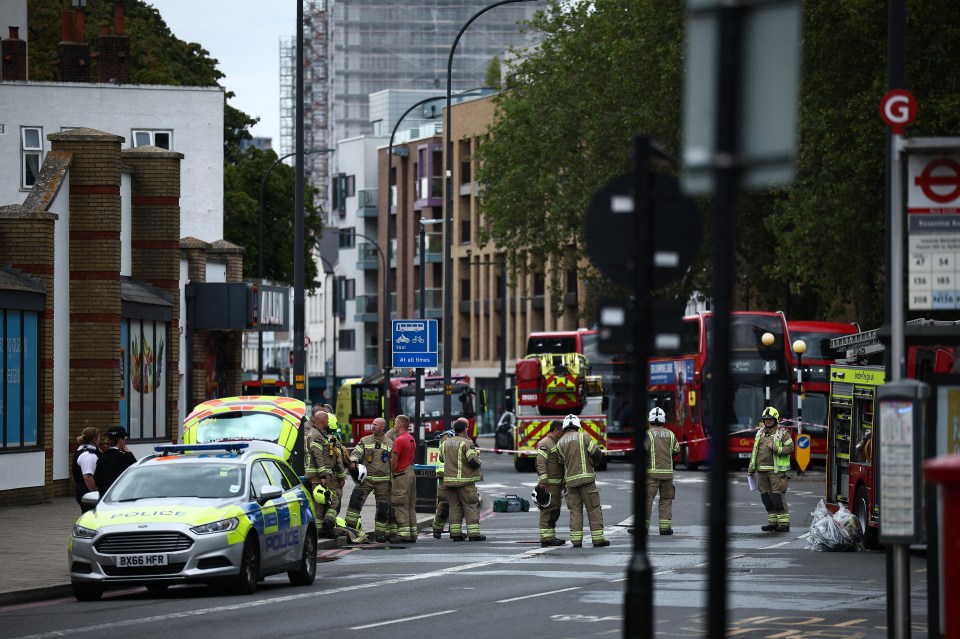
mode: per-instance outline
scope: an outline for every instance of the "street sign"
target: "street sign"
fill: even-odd
[[[392,320],[392,368],[438,368],[438,333],[437,320]]]
[[[913,95],[908,91],[901,89],[896,89],[887,93],[880,102],[880,115],[884,122],[891,128],[894,135],[902,135],[906,126],[914,121],[917,111],[917,102]]]
[[[694,200],[683,195],[675,178],[660,173],[651,173],[651,198],[654,223],[653,256],[639,256],[633,244],[635,220],[639,217],[635,210],[633,187],[634,175],[626,174],[614,178],[597,191],[589,206],[585,224],[585,238],[587,253],[599,271],[617,285],[630,289],[634,287],[632,266],[635,258],[646,257],[652,262],[653,289],[661,288],[683,277],[696,256],[700,246],[701,215]]]
[[[908,269],[908,309],[913,310],[960,310],[960,138],[943,138],[939,148],[923,148],[907,156],[907,178],[905,187],[907,204]]]
[[[801,472],[804,472],[809,463],[811,454],[810,445],[811,447],[811,440],[810,435],[804,433],[797,436],[795,443],[795,455],[798,466]]]

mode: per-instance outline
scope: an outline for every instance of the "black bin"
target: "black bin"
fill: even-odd
[[[416,502],[415,511],[419,513],[435,513],[437,493],[437,483],[436,466],[429,464],[414,464],[416,487]]]

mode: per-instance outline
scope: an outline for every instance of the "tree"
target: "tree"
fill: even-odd
[[[569,3],[552,0],[547,9],[532,20],[532,27],[544,33],[543,43],[523,60],[498,100],[495,121],[489,132],[495,143],[480,145],[478,180],[484,184],[483,208],[486,216],[479,234],[480,243],[492,240],[506,252],[515,274],[524,268],[548,273],[553,299],[560,300],[564,274],[585,261],[582,225],[593,192],[613,177],[631,170],[629,158],[633,134],[646,134],[674,157],[678,150],[684,1],[639,2],[633,0]],[[584,275],[596,288],[602,283],[591,267]]]
[[[484,79],[484,86],[499,89],[501,85],[501,64],[499,56],[495,55],[491,60],[487,68]]]
[[[519,73],[498,100],[497,117],[489,132],[496,143],[481,146],[479,179],[484,185],[485,224],[480,239],[496,241],[517,265],[531,264],[530,255],[541,256],[554,267],[554,279],[583,257],[582,224],[591,194],[612,176],[629,171],[629,142],[634,133],[645,133],[674,157],[679,155],[684,2],[665,0],[587,0],[577,3],[553,2],[532,24],[544,34],[544,44],[519,66]],[[878,115],[878,103],[886,91],[887,4],[868,0],[805,3],[797,180],[790,187],[762,193],[743,193],[736,203],[736,307],[786,309],[791,317],[858,320],[865,327],[883,322],[886,281],[885,252],[886,130]],[[960,14],[950,0],[908,3],[907,86],[919,101],[920,115],[908,132],[913,137],[954,135],[960,128],[960,76],[953,68],[960,51]],[[694,290],[709,292],[705,250],[686,281],[670,291],[683,296]],[[704,216],[704,246],[709,246],[710,216]],[[599,291],[603,284],[590,272],[588,281]]]
[[[125,0],[125,33],[130,36],[131,57],[131,83],[186,86],[217,86],[225,76],[217,67],[218,62],[200,44],[181,41],[174,36],[156,9],[141,0]],[[224,98],[224,239],[246,248],[244,263],[244,278],[257,278],[258,258],[259,186],[263,175],[278,156],[272,151],[264,152],[251,148],[241,152],[240,141],[252,139],[248,129],[258,121],[230,105],[227,101],[235,95],[225,89]],[[272,171],[264,190],[264,264],[268,280],[293,284],[294,194],[294,170],[282,164]],[[53,81],[56,76],[52,62],[60,36],[60,15],[65,6],[63,0],[28,0],[30,79],[34,81]],[[98,29],[92,27],[113,22],[113,2],[89,2],[85,10],[87,28],[84,37],[94,51]],[[305,255],[311,255],[321,232],[321,216],[313,203],[317,191],[305,187]],[[319,285],[316,265],[309,258],[305,263],[305,288],[311,292]],[[90,75],[96,77],[96,57]]]

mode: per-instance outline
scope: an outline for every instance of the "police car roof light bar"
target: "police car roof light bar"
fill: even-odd
[[[174,445],[174,444],[155,446],[154,450],[159,453],[164,454],[194,452],[216,451],[239,452],[249,447],[249,444],[244,442],[224,442],[222,443],[194,444],[186,445]]]

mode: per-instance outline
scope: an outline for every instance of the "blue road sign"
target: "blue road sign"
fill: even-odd
[[[438,325],[437,320],[392,320],[392,368],[436,368],[438,364]]]

